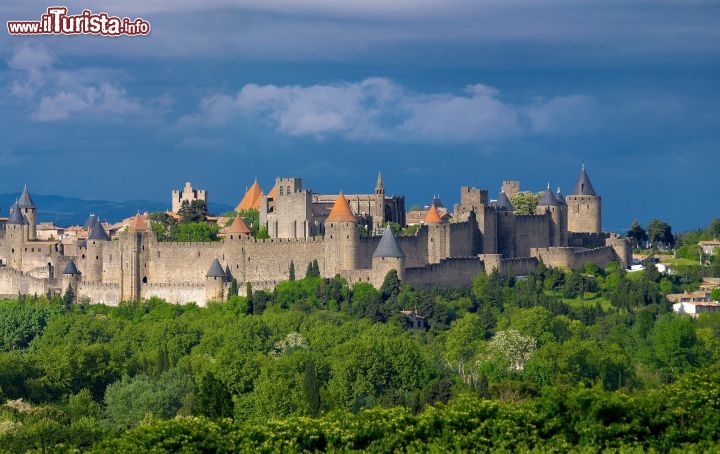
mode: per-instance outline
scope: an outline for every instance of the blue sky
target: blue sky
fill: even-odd
[[[17,191],[27,182],[32,192],[85,198],[169,200],[169,192],[188,180],[221,203],[236,204],[256,176],[267,192],[277,176],[300,176],[305,186],[321,193],[372,192],[378,171],[382,171],[387,192],[405,194],[409,205],[429,202],[438,193],[447,206],[457,201],[462,184],[488,188],[494,197],[504,179],[520,179],[522,189],[541,191],[548,182],[566,193],[573,187],[581,164],[585,164],[596,190],[603,196],[603,228],[625,230],[635,218],[646,224],[652,218],[665,219],[676,231],[704,226],[720,214],[720,108],[720,5],[715,1],[531,1],[425,0],[369,1],[292,0],[73,1],[63,3],[73,15],[85,10],[148,20],[153,28],[149,36],[111,38],[99,36],[6,36],[0,42],[0,123],[1,192]],[[38,20],[50,4],[31,1],[0,6],[2,20]]]

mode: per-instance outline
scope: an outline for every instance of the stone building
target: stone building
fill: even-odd
[[[489,200],[487,190],[463,186],[451,219],[441,214],[434,203],[427,211],[422,224],[413,235],[395,237],[391,229],[377,229],[386,219],[403,224],[404,197],[386,197],[382,177],[378,177],[375,194],[322,196],[303,188],[300,178],[278,178],[272,192],[257,197],[261,222],[271,233],[270,239],[256,239],[238,215],[221,241],[203,243],[158,241],[145,215],[137,215],[111,239],[96,216],[89,219],[87,238],[67,236],[61,241],[40,241],[30,237],[36,228],[36,209],[26,188],[0,227],[0,295],[13,296],[19,293],[60,293],[72,285],[77,296],[99,303],[113,304],[157,296],[176,303],[194,302],[203,305],[212,300],[223,300],[229,280],[237,279],[242,290],[248,282],[255,289],[272,289],[277,282],[288,279],[291,261],[298,270],[317,259],[322,277],[343,276],[350,283],[367,282],[379,287],[388,271],[395,269],[403,282],[415,287],[470,286],[476,274],[494,269],[504,274],[525,275],[542,261],[548,265],[579,268],[589,261],[603,267],[612,260],[628,266],[629,252],[627,240],[600,232],[600,201],[583,168],[575,188],[566,199],[547,188],[533,215],[517,215],[506,192],[519,190],[519,182],[504,185],[495,203]],[[371,225],[377,236],[360,235],[359,224]]]
[[[274,189],[266,196],[260,195],[258,207],[261,225],[267,228],[270,238],[304,238],[323,235],[325,221],[338,195],[322,195],[303,188],[301,178],[277,178]],[[394,222],[405,226],[405,198],[401,196],[386,196],[382,176],[378,174],[374,194],[348,194],[344,195],[359,223],[376,232],[386,222]]]
[[[183,190],[172,190],[172,212],[177,213],[182,205],[183,202],[187,201],[188,203],[197,200],[208,202],[206,190],[197,189],[193,189],[190,182],[186,182],[185,186]]]

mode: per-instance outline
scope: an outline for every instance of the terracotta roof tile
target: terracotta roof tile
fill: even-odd
[[[252,209],[259,209],[259,200],[263,193],[257,181],[255,181],[247,191],[240,203],[239,203],[235,209],[235,211],[242,211]]]
[[[424,223],[429,224],[435,224],[442,223],[442,220],[438,211],[435,205],[433,203],[429,209],[426,214],[424,219]]]
[[[132,231],[141,232],[147,230],[146,217],[142,215],[138,215],[131,219],[128,227]]]
[[[227,230],[226,233],[241,234],[250,234],[251,230],[248,227],[243,220],[241,216],[237,215],[234,219],[232,223]]]
[[[357,222],[355,215],[353,214],[345,197],[342,192],[338,196],[332,209],[327,217],[326,222]]]

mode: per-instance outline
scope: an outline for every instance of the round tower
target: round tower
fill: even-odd
[[[341,191],[338,196],[332,209],[325,221],[325,270],[327,276],[333,276],[341,271],[348,270],[353,270],[357,268],[357,255],[359,240],[359,233],[357,227],[357,220],[350,208],[346,198]]]
[[[217,257],[215,258],[206,274],[205,287],[206,300],[205,305],[210,301],[217,301],[221,302],[224,301],[226,282],[226,274]]]
[[[29,193],[26,185],[25,184],[22,194],[16,203],[22,214],[27,220],[28,227],[27,232],[27,240],[37,240],[37,228],[36,207]]]
[[[110,239],[101,223],[98,221],[91,227],[86,241],[87,253],[85,269],[85,280],[89,282],[99,282],[102,280],[103,266],[103,250],[104,246]]]
[[[21,212],[16,203],[10,209],[10,215],[6,223],[6,246],[8,249],[8,267],[18,270],[22,270],[22,248],[27,236],[28,227],[26,218]]]
[[[68,263],[63,271],[62,286],[62,294],[64,295],[67,291],[69,287],[72,287],[75,293],[76,299],[78,290],[81,274],[72,258]]]
[[[546,189],[538,203],[536,209],[536,214],[541,215],[548,213],[551,221],[549,228],[549,246],[559,247],[565,245],[564,238],[564,228],[565,206],[558,201],[550,189],[549,183]]]
[[[582,166],[581,171],[576,184],[572,192],[566,198],[568,213],[567,229],[569,232],[582,233],[601,233],[601,197],[597,195],[591,183],[584,166]]]
[[[428,235],[428,243],[427,247],[428,253],[428,263],[438,263],[449,255],[449,251],[447,249],[448,243],[447,239],[448,233],[447,225],[443,221],[435,204],[433,203],[428,210],[423,221],[427,229]]]
[[[391,230],[388,226],[385,230],[377,247],[372,256],[372,275],[373,285],[378,288],[381,286],[388,272],[393,269],[395,269],[401,282],[405,279],[405,254],[399,246]]]

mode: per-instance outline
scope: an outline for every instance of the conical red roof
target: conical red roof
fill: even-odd
[[[442,223],[442,220],[440,215],[437,209],[434,204],[433,204],[427,212],[425,217],[424,219],[424,223],[429,224],[437,224]]]
[[[355,215],[352,212],[346,198],[345,197],[342,192],[338,196],[333,207],[326,220],[326,222],[357,222]]]
[[[241,216],[237,215],[234,219],[232,223],[226,233],[239,234],[250,234],[251,230],[248,227],[243,220]]]

